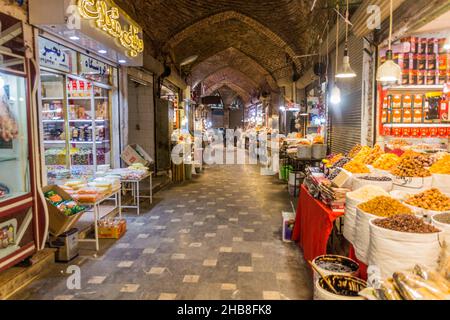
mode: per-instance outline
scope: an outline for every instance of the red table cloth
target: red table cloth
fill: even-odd
[[[367,271],[368,266],[357,259],[353,245],[350,244],[349,257],[349,258],[353,260],[359,264],[359,277],[364,280],[367,281],[367,276],[368,278]]]
[[[303,251],[304,258],[309,261],[311,261],[321,255],[327,254],[327,243],[330,235],[333,228],[334,222],[337,218],[343,215],[343,213],[334,212],[327,206],[320,201],[312,197],[303,184],[300,188],[300,193],[292,239],[298,242]]]

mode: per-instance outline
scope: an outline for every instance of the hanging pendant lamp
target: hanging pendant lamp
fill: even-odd
[[[393,5],[393,1],[390,0],[390,16],[389,39],[389,47],[386,53],[386,61],[381,65],[379,67],[377,71],[377,75],[376,80],[383,83],[390,84],[401,83],[402,79],[402,70],[400,66],[393,61],[393,53],[391,48],[392,34]]]
[[[336,75],[336,78],[352,78],[356,77],[356,73],[353,70],[350,65],[350,61],[348,53],[348,29],[349,13],[348,0],[347,0],[346,17],[346,24],[345,43],[344,52],[343,63],[340,68]],[[336,22],[339,23],[339,20]]]

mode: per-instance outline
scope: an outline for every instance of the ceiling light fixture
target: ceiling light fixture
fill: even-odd
[[[345,41],[344,52],[343,63],[336,75],[336,78],[352,78],[356,77],[356,74],[351,67],[348,52],[348,25],[347,21],[349,21],[349,5],[348,0],[347,0],[346,17]]]
[[[391,44],[392,40],[393,8],[393,0],[390,0],[390,16],[389,35],[389,39],[388,50],[386,53],[386,60],[383,64],[378,67],[376,80],[383,83],[389,84],[393,84],[401,82],[402,76],[402,70],[399,65],[394,62],[393,59],[392,47]]]
[[[336,83],[337,80],[335,80],[334,86],[331,91],[330,100],[331,103],[335,105],[340,103],[341,101],[341,93]],[[337,15],[336,32],[336,52],[335,73],[337,76],[338,68],[338,55],[339,49],[338,51],[339,45],[339,15]],[[339,14],[339,6],[337,3],[336,8],[337,6],[337,11]]]
[[[98,53],[102,54],[106,54],[108,52],[106,50],[102,49],[97,51],[99,52]]]
[[[191,56],[183,60],[180,64],[180,66],[185,66],[190,64],[194,62],[198,59],[198,56],[196,55],[192,55],[194,56]]]
[[[72,36],[70,36],[69,39],[75,41],[81,40],[80,39],[78,36],[74,35]]]
[[[121,64],[125,64],[127,61],[123,59],[121,59],[117,61]]]

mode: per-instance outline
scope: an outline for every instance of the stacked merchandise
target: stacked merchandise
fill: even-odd
[[[378,288],[368,288],[361,291],[360,294],[370,300],[450,300],[450,259],[446,259],[449,261],[445,262],[435,271],[420,265],[415,265],[412,270],[394,272],[391,277],[381,282]]]
[[[352,191],[349,189],[332,187],[331,182],[327,183],[322,182],[319,187],[320,194],[321,196],[321,200],[326,204],[331,207],[334,212],[344,212],[345,206],[346,196],[347,192]]]
[[[94,203],[103,198],[107,195],[116,190],[120,189],[120,180],[112,177],[107,177],[103,178],[97,178],[89,182],[84,181],[80,180],[74,180],[66,182],[61,188],[69,194],[76,200],[81,203]]]

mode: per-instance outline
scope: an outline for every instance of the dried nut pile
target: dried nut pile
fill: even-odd
[[[429,210],[438,211],[450,211],[450,198],[442,193],[438,189],[434,188],[418,194],[417,194],[406,200],[406,203],[412,206],[418,207]]]
[[[388,196],[378,196],[373,199],[359,205],[358,206],[359,209],[367,213],[382,217],[389,217],[394,215],[403,214],[411,214],[413,213],[411,209],[402,204],[398,201]]]
[[[369,156],[373,149],[367,146],[363,146],[360,151],[353,159],[355,161],[363,163],[368,156]]]
[[[364,164],[362,162],[358,162],[358,161],[353,160],[345,164],[343,168],[348,171],[355,174],[366,173],[370,173],[370,169]]]
[[[393,181],[392,180],[392,178],[384,176],[361,176],[363,177],[358,177],[358,179],[370,181],[387,182]]]
[[[376,145],[371,151],[369,155],[367,156],[366,157],[363,162],[366,164],[371,165],[382,155],[384,154],[384,153],[379,145]]]
[[[335,163],[334,163],[333,167],[337,168],[341,168],[346,164],[351,161],[351,159],[346,157],[345,157],[341,159]]]
[[[450,213],[445,213],[441,214],[438,214],[433,216],[433,219],[441,223],[448,224],[450,224]]]
[[[433,164],[430,169],[430,172],[434,174],[450,174],[450,155],[447,155],[445,156]]]
[[[373,163],[373,167],[382,170],[390,170],[394,167],[399,163],[400,159],[397,155],[389,153],[387,153],[382,155]]]
[[[353,158],[361,151],[362,147],[362,146],[358,144],[354,147],[352,149],[348,154],[347,157],[352,158]]]
[[[430,224],[425,223],[422,219],[418,218],[413,215],[408,215],[403,214],[397,215],[387,218],[383,219],[375,219],[374,224],[382,228],[388,229],[396,231],[414,233],[436,233],[441,231]]]
[[[422,159],[418,156],[414,155],[409,155],[411,156],[404,157],[397,166],[392,169],[391,173],[396,176],[401,177],[427,177],[431,176],[430,171],[424,167]]]

